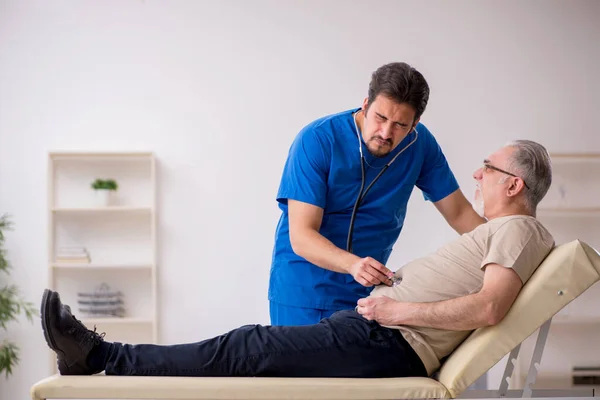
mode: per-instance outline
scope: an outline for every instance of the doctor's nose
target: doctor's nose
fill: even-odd
[[[473,178],[478,181],[482,179],[483,171],[483,167],[482,169],[481,167],[476,170],[475,170],[473,174]]]
[[[392,125],[390,124],[386,124],[382,126],[381,133],[381,137],[384,139],[388,139],[392,137]]]

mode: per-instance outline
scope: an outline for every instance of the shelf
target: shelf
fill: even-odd
[[[125,264],[121,265],[115,264],[110,265],[104,264],[98,264],[90,263],[86,264],[82,263],[51,263],[50,266],[51,268],[72,270],[91,270],[89,269],[98,270],[151,270],[154,266],[150,264]]]
[[[600,153],[551,153],[550,156],[553,163],[557,162],[558,163],[572,163],[583,162],[587,163],[592,162],[600,162]]]
[[[538,207],[537,211],[539,215],[565,216],[575,216],[579,215],[588,216],[600,216],[600,207],[575,207],[571,208],[567,207]]]
[[[102,152],[95,153],[89,152],[50,152],[50,158],[54,161],[59,161],[63,160],[72,161],[111,161],[120,160],[127,161],[148,160],[148,161],[152,160],[153,154],[152,152],[118,152],[114,153]]]
[[[538,391],[539,395],[534,395],[533,398],[546,398],[550,399],[567,398],[573,399],[584,398],[595,398],[593,393],[597,393],[599,385],[577,385],[572,383],[572,377],[570,371],[566,370],[562,374],[552,373],[544,373],[544,371],[539,372],[535,383],[533,386],[534,394]],[[515,384],[520,390],[526,382],[527,376],[527,370],[515,376]]]
[[[100,324],[151,324],[154,322],[150,319],[146,318],[120,318],[116,317],[112,318],[90,318],[82,317],[81,320],[88,328],[92,327],[89,325]]]
[[[588,316],[582,315],[575,316],[563,315],[555,315],[552,320],[552,324],[565,325],[571,325],[569,324],[578,325],[582,324],[587,325],[594,325],[596,324],[600,326],[600,315],[596,316],[592,315]]]
[[[91,213],[89,214],[98,213],[117,213],[122,212],[145,213],[151,213],[153,209],[149,207],[123,206],[109,206],[105,207],[84,207],[62,208],[53,208],[51,212],[58,213]]]

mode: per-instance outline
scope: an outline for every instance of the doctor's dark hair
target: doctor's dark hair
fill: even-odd
[[[414,68],[407,64],[402,62],[394,62],[379,67],[372,75],[368,93],[368,101],[369,105],[373,103],[378,95],[384,95],[399,103],[407,103],[415,109],[415,120],[421,117],[428,103],[430,89],[423,75]]]
[[[529,140],[515,140],[508,143],[507,146],[513,147],[515,150],[510,158],[509,163],[510,171],[514,171],[526,182],[529,187],[524,189],[525,205],[531,214],[535,217],[537,206],[547,193],[552,183],[552,168],[550,156],[545,147],[536,142]]]

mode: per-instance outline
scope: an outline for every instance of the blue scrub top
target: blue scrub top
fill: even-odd
[[[299,132],[292,144],[284,167],[277,198],[282,213],[276,229],[268,294],[270,300],[284,305],[331,310],[354,308],[358,299],[367,296],[372,289],[363,287],[349,274],[338,273],[315,266],[294,253],[290,245],[287,198],[312,204],[325,209],[320,233],[341,249],[346,249],[347,236],[353,207],[361,186],[361,163],[358,140],[353,114],[358,108],[320,118],[309,124]],[[456,190],[459,186],[438,143],[426,127],[418,123],[418,139],[396,159],[372,187],[358,209],[355,221],[353,237],[353,253],[361,257],[370,256],[385,265],[403,226],[408,202],[414,186],[422,190],[425,199],[434,202],[442,199]],[[361,138],[365,160],[365,189],[385,165],[417,135],[413,131],[387,157],[377,158],[370,154]]]

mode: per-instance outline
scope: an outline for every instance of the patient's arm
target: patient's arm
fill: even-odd
[[[522,286],[522,282],[514,270],[495,264],[488,264],[485,269],[483,285],[479,292],[462,297],[437,302],[425,303],[414,303],[398,302],[386,297],[370,297],[359,300],[357,309],[365,318],[376,321],[383,325],[409,325],[451,330],[473,330],[484,326],[495,325],[504,318],[518,294]]]

